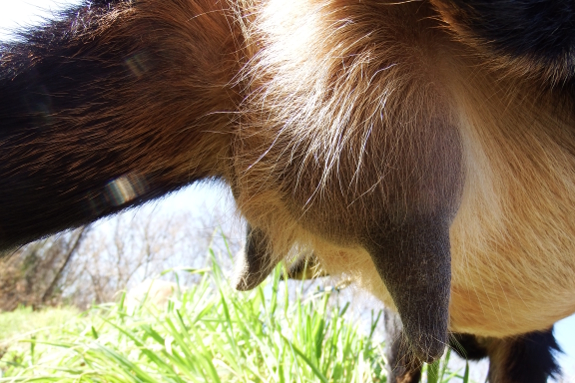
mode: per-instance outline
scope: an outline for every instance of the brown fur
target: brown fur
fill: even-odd
[[[279,3],[283,11],[274,12],[275,1],[269,2],[262,13],[265,49],[257,55],[251,70],[271,81],[253,85],[258,93],[250,95],[258,106],[249,108],[265,115],[253,121],[253,112],[242,129],[236,157],[236,168],[247,170],[238,174],[238,204],[249,221],[266,228],[277,244],[291,245],[295,240],[310,241],[329,272],[353,272],[361,283],[389,304],[393,305],[365,251],[358,248],[361,228],[377,220],[378,209],[385,209],[386,202],[374,199],[392,195],[387,186],[413,188],[393,181],[383,184],[388,175],[369,162],[397,161],[390,168],[406,166],[413,170],[417,165],[396,163],[406,159],[403,154],[383,152],[386,140],[402,141],[385,127],[379,137],[369,116],[391,120],[403,129],[400,134],[408,135],[409,121],[418,124],[417,114],[424,114],[428,103],[437,117],[420,117],[456,125],[465,155],[465,186],[451,230],[453,279],[450,328],[455,331],[500,337],[543,329],[575,311],[575,261],[571,255],[574,248],[575,226],[570,218],[575,195],[574,158],[573,115],[558,92],[546,90],[540,81],[524,81],[484,64],[482,56],[463,44],[449,39],[430,21],[420,21],[433,15],[418,14],[426,4],[381,4],[377,10],[367,5],[350,5],[327,1]],[[338,19],[350,23],[335,31]],[[410,144],[429,144],[425,136]],[[375,26],[389,26],[390,34]],[[373,25],[368,24],[373,14],[378,16]],[[302,39],[292,38],[301,28]],[[281,31],[271,29],[285,22]],[[360,37],[368,41],[351,44]],[[428,159],[435,165],[441,159]],[[422,23],[420,32],[413,26]],[[385,100],[385,109],[378,108]]]
[[[220,6],[212,1],[196,1],[176,0],[165,2],[139,0],[137,7],[126,3],[116,7],[116,11],[99,20],[95,30],[85,31],[77,27],[74,38],[84,42],[83,57],[98,57],[112,47],[123,50],[124,64],[131,79],[129,86],[110,96],[116,101],[116,107],[99,110],[98,118],[117,120],[119,125],[114,134],[102,137],[97,125],[93,131],[82,131],[86,135],[95,135],[101,146],[82,150],[106,150],[112,148],[125,151],[119,163],[110,164],[127,172],[134,169],[143,174],[150,174],[161,170],[165,178],[188,178],[191,172],[204,177],[223,174],[222,160],[231,144],[226,140],[230,116],[220,112],[236,110],[231,88],[226,86],[228,73],[239,71],[239,58],[223,55],[223,51],[232,51],[236,45],[235,37]],[[77,151],[75,138],[63,134],[48,136],[54,151],[45,153]],[[67,116],[53,116],[56,125],[72,123],[82,126],[95,116],[78,111],[69,111]],[[52,159],[45,156],[26,166],[44,166]],[[131,46],[125,46],[125,36],[138,36],[137,43]],[[30,142],[23,149],[38,147],[43,148],[46,143]],[[5,66],[12,65],[10,55],[4,55],[1,62]],[[80,169],[80,164],[70,164],[68,171]],[[3,151],[0,160],[8,161],[7,155],[12,153]],[[193,28],[180,28],[190,23]],[[192,124],[196,129],[189,129]]]
[[[178,186],[205,177],[222,177],[232,188],[240,212],[260,235],[253,256],[265,255],[271,265],[285,257],[294,246],[311,249],[329,274],[345,274],[393,308],[398,307],[404,321],[416,320],[420,307],[402,308],[410,297],[433,286],[441,297],[431,308],[449,303],[449,321],[439,308],[428,330],[414,335],[406,324],[410,340],[433,333],[439,343],[446,341],[442,320],[450,331],[500,338],[547,328],[575,311],[575,224],[572,218],[575,204],[575,146],[573,106],[564,91],[546,85],[559,77],[541,71],[513,70],[517,62],[494,57],[456,27],[441,7],[444,1],[417,2],[318,0],[217,2],[205,0],[140,1],[119,6],[86,35],[78,28],[74,37],[84,48],[77,54],[87,58],[111,50],[125,50],[125,64],[133,77],[125,80],[127,86],[104,96],[114,107],[99,111],[71,110],[52,115],[54,130],[50,134],[1,151],[0,161],[22,160],[10,171],[18,172],[18,167],[46,168],[62,153],[78,153],[77,159],[67,164],[71,179],[103,174],[112,179],[124,174],[141,176],[149,189],[165,183]],[[443,350],[422,341],[417,354],[425,360],[437,357]],[[87,144],[70,136],[66,126],[92,126],[81,134],[93,137]],[[238,279],[250,287],[262,278],[248,279],[253,270],[247,266]],[[99,117],[116,126],[111,132],[92,122]],[[111,162],[102,159],[108,151],[118,152],[118,159]],[[14,65],[9,53],[2,56],[3,67]],[[95,194],[81,194],[80,200],[88,204]],[[410,238],[421,242],[406,250]],[[127,46],[125,36],[139,36]],[[439,253],[445,259],[435,265]]]

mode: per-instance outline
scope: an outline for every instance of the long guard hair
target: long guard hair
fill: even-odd
[[[400,2],[384,0],[88,0],[41,27],[21,32],[19,41],[0,45],[0,248],[11,248],[64,229],[81,225],[158,197],[201,179],[221,179],[230,186],[239,210],[249,223],[246,251],[239,263],[236,287],[243,290],[255,287],[294,246],[310,249],[313,261],[330,274],[344,274],[382,300],[398,318],[390,320],[398,343],[391,346],[392,381],[419,381],[420,364],[439,358],[448,342],[465,355],[491,358],[491,382],[542,382],[559,371],[552,355],[558,348],[550,330],[555,322],[575,312],[575,144],[574,93],[575,6],[561,0],[423,0]],[[515,365],[528,362],[536,371],[526,376]]]

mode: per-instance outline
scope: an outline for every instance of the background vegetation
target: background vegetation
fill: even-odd
[[[2,382],[58,381],[65,382],[367,382],[386,382],[384,344],[376,340],[374,333],[382,321],[381,312],[371,311],[366,333],[348,320],[349,303],[342,306],[335,303],[340,292],[332,287],[310,289],[300,282],[294,287],[280,280],[282,269],[278,267],[263,285],[248,293],[239,293],[230,288],[212,250],[209,268],[177,270],[198,277],[199,281],[183,289],[175,283],[173,294],[167,302],[154,300],[150,287],[136,306],[123,293],[118,302],[94,306],[82,313],[73,309],[52,309],[35,312],[24,308],[0,315],[0,326],[5,329],[0,367],[3,375]],[[444,361],[426,371],[428,382],[460,382],[469,380],[467,368],[459,374],[451,371]]]
[[[243,221],[229,217],[234,205],[226,200],[217,200],[197,211],[181,210],[183,203],[174,197],[168,203],[151,205],[86,227],[28,245],[6,258],[0,268],[0,306],[5,312],[0,315],[0,368],[4,381],[52,381],[145,382],[149,381],[190,382],[385,382],[384,337],[380,303],[329,278],[311,282],[279,281],[280,269],[260,288],[248,293],[239,293],[228,286],[226,278],[232,273],[234,255],[242,248],[245,235]],[[146,279],[158,277],[160,270],[171,269],[161,279],[177,283],[176,293],[166,305],[154,306],[155,298],[151,295],[144,305],[136,304],[124,291],[142,291],[140,283]],[[460,361],[454,368],[459,377],[441,366],[435,375],[454,382],[462,381],[466,365]]]

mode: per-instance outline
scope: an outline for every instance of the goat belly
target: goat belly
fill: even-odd
[[[461,206],[450,230],[452,258],[451,330],[461,332],[500,337],[546,329],[575,311],[575,212],[575,142],[573,113],[565,101],[569,97],[564,90],[547,90],[535,80],[524,81],[505,79],[496,72],[470,72],[474,64],[467,62],[459,66],[459,79],[452,86],[460,119],[460,129],[465,155],[466,177]]]
[[[575,202],[575,149],[574,122],[569,90],[545,86],[545,79],[518,76],[442,30],[433,10],[418,4],[343,3],[336,1],[266,1],[251,37],[263,47],[248,64],[248,74],[257,73],[245,102],[245,112],[234,153],[233,185],[239,208],[251,224],[266,232],[277,258],[283,257],[294,243],[311,246],[324,267],[332,274],[345,273],[392,308],[394,303],[366,243],[377,230],[392,232],[401,222],[419,214],[440,215],[448,222],[451,254],[451,294],[449,306],[449,330],[499,338],[548,328],[575,310],[575,226],[572,219]],[[401,287],[409,292],[408,282]]]

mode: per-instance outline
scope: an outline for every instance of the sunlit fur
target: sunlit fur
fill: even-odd
[[[438,217],[449,229],[452,268],[449,331],[500,338],[550,328],[555,322],[575,312],[575,134],[572,96],[567,79],[567,64],[549,68],[535,57],[503,57],[483,46],[443,9],[447,1],[240,0],[232,2],[207,0],[115,1],[114,10],[99,18],[84,12],[67,27],[66,45],[81,47],[73,53],[88,61],[122,59],[124,75],[73,90],[81,106],[63,106],[49,117],[50,133],[31,133],[23,140],[1,137],[0,163],[13,163],[2,175],[11,177],[27,169],[40,169],[34,185],[55,184],[49,189],[16,183],[16,191],[32,198],[14,198],[0,207],[10,222],[0,221],[0,244],[7,247],[71,226],[78,225],[169,192],[201,178],[221,178],[231,186],[240,213],[269,239],[270,264],[284,258],[294,246],[310,249],[330,274],[348,276],[393,308],[394,303],[366,249],[375,236],[422,217]],[[116,204],[105,204],[108,181],[124,175],[143,180],[137,196]],[[51,45],[23,54],[7,49],[2,51],[0,75],[18,79],[17,64],[24,56],[39,64]],[[42,220],[34,218],[39,206],[49,206]],[[75,214],[96,199],[98,208]],[[0,117],[12,115],[0,105]],[[90,179],[92,184],[75,185]]]
[[[575,204],[575,143],[572,106],[559,90],[549,89],[543,79],[514,77],[487,57],[454,39],[424,3],[385,4],[309,1],[269,1],[257,16],[249,36],[259,48],[246,68],[250,81],[244,117],[234,145],[234,181],[239,209],[252,223],[266,228],[279,255],[295,242],[310,243],[329,273],[349,273],[387,304],[393,304],[366,251],[353,245],[357,229],[374,221],[374,211],[384,208],[386,193],[377,193],[387,186],[378,183],[403,155],[384,150],[386,140],[399,140],[413,126],[429,120],[456,126],[464,153],[465,180],[460,205],[450,231],[452,254],[451,330],[489,336],[501,337],[544,329],[575,311],[575,222],[572,218]],[[403,131],[380,128],[387,120]],[[275,176],[287,173],[284,181]]]

